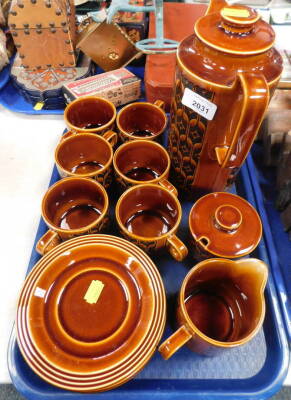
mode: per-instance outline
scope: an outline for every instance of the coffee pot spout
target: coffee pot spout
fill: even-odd
[[[207,14],[211,14],[217,12],[218,12],[224,7],[228,5],[228,3],[224,0],[210,0],[208,8],[206,12],[206,16]]]

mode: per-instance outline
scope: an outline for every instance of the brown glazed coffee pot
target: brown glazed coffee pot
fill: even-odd
[[[247,156],[264,116],[270,99],[279,80],[282,69],[282,59],[278,51],[273,46],[275,35],[270,25],[263,21],[255,10],[243,5],[228,5],[224,0],[212,0],[205,15],[196,22],[193,34],[186,38],[181,42],[177,51],[177,65],[171,109],[171,124],[168,147],[172,163],[172,170],[176,185],[180,190],[185,191],[192,197],[211,191],[222,191],[232,184],[239,169]]]

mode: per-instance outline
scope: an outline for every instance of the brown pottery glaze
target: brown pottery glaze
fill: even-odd
[[[182,216],[182,211],[180,203],[175,195],[163,187],[152,184],[142,184],[130,188],[122,194],[117,203],[115,212],[118,225],[123,236],[137,245],[150,254],[167,247],[170,253],[177,261],[181,261],[187,256],[188,252],[187,248],[176,235]]]
[[[93,133],[85,133],[77,134],[71,131],[68,131],[63,135],[61,140],[55,151],[55,160],[58,171],[62,178],[71,176],[80,177],[89,177],[94,179],[106,188],[108,188],[112,180],[112,169],[113,151],[112,147],[117,143],[117,134],[112,131],[105,132],[103,136],[97,135]]]
[[[257,247],[262,235],[262,226],[260,218],[257,212],[250,203],[238,196],[230,193],[222,192],[215,192],[201,197],[193,206],[189,215],[189,225],[191,241],[194,245],[193,256],[198,260],[212,257],[237,258],[245,256],[252,252]]]
[[[181,347],[186,343],[191,350],[200,354],[211,356],[225,350],[245,344],[257,334],[263,322],[265,314],[265,308],[264,291],[268,275],[268,268],[261,260],[249,258],[237,261],[222,259],[211,259],[200,262],[189,271],[182,284],[178,299],[177,316],[178,330],[163,343],[159,348],[163,358],[168,359]]]
[[[69,130],[77,132],[90,132],[102,135],[107,131],[112,129],[116,118],[116,109],[113,103],[100,97],[94,96],[86,96],[75,100],[68,104],[64,111],[64,120]]]
[[[270,99],[279,80],[282,69],[282,58],[273,46],[275,35],[270,25],[260,19],[256,11],[244,5],[227,5],[226,1],[214,1],[210,4],[207,14],[195,23],[195,32],[180,43],[177,53],[177,64],[174,90],[172,99],[170,129],[168,147],[177,186],[194,198],[199,194],[212,191],[221,191],[230,186],[247,155],[262,121]]]
[[[57,182],[48,189],[43,198],[41,209],[42,216],[49,229],[39,240],[36,246],[36,250],[41,254],[48,252],[62,241],[77,236],[85,234],[102,232],[108,224],[108,207],[109,205],[108,196],[103,186],[94,180],[86,178],[70,177],[61,180]]]
[[[166,301],[164,287],[159,272],[148,256],[136,246],[120,238],[108,235],[87,235],[66,241],[43,257],[34,267],[26,279],[19,298],[16,323],[18,344],[25,359],[34,372],[46,381],[56,386],[69,390],[81,392],[89,392],[109,390],[126,382],[139,372],[152,356],[163,333],[166,316]]]
[[[170,165],[170,159],[168,154],[164,147],[154,141],[140,140],[134,140],[123,144],[114,152],[113,162],[116,179],[122,191],[137,184],[150,183],[159,184],[167,189],[177,195],[177,192],[175,188],[167,179],[169,175]]]
[[[137,139],[142,140],[157,140],[165,130],[167,125],[167,117],[164,110],[164,102],[157,100],[154,104],[145,102],[140,102],[132,103],[122,108],[117,115],[116,124],[118,129],[120,140],[124,142],[129,140],[133,140]]]

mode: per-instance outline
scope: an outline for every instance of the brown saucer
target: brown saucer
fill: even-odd
[[[148,256],[134,245],[120,238],[108,235],[89,235],[68,240],[50,252],[38,262],[26,279],[19,299],[16,324],[18,344],[24,357],[32,369],[42,378],[53,385],[80,392],[102,391],[114,388],[129,380],[141,370],[154,352],[163,332],[165,323],[165,293],[161,278],[155,266]]]

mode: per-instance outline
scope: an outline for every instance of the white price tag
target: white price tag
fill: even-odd
[[[198,113],[200,115],[209,120],[212,120],[215,114],[217,107],[215,104],[189,89],[190,88],[185,88],[184,94],[182,100],[182,104],[190,108],[194,111]]]

